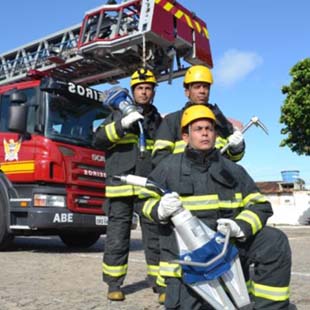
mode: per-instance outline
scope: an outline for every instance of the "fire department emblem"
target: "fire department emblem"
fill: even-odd
[[[5,156],[5,161],[11,161],[18,160],[18,153],[20,149],[21,145],[21,139],[17,140],[19,141],[14,141],[13,139],[9,139],[8,143],[5,138],[3,141]]]

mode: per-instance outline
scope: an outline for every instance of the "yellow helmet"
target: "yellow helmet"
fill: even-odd
[[[211,71],[208,67],[201,65],[194,65],[187,70],[184,79],[184,88],[188,84],[196,82],[203,82],[211,84],[213,83],[213,79]]]
[[[141,68],[137,70],[132,74],[131,79],[130,86],[132,87],[139,84],[144,83],[149,83],[154,84],[155,87],[157,84],[157,82],[155,76],[152,71],[149,70],[145,68]]]
[[[195,120],[199,119],[206,118],[213,120],[215,123],[216,119],[216,118],[212,110],[206,106],[204,105],[191,105],[191,106],[185,109],[182,115],[181,123],[181,127],[182,129],[187,126],[192,122]]]

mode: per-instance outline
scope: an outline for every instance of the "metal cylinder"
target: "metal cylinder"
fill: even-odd
[[[136,106],[124,100],[119,103],[119,107],[118,107],[120,111],[121,111],[123,115],[127,115],[133,112],[137,111],[137,110]]]
[[[197,217],[193,216],[190,211],[184,209],[179,212],[171,218],[176,230],[187,247],[189,251],[193,251],[201,247],[208,242],[210,238],[202,224]]]

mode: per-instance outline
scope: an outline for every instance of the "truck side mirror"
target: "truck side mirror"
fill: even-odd
[[[21,134],[25,134],[27,131],[27,124],[28,106],[26,105],[27,99],[27,97],[25,93],[18,91],[14,91],[10,96],[10,103],[9,109],[8,130],[14,132],[20,133]]]
[[[21,92],[15,92],[10,95],[10,102],[14,104],[21,104],[26,103],[27,99],[27,95],[26,97],[25,93]]]
[[[26,105],[22,104],[23,105],[11,105],[9,108],[9,114],[8,127],[9,131],[18,132],[16,133],[25,134],[27,131],[27,120],[28,108]]]

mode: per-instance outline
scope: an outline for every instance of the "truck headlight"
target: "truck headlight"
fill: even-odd
[[[57,195],[38,194],[35,194],[34,197],[34,207],[60,207],[64,208],[65,206],[65,196]]]

